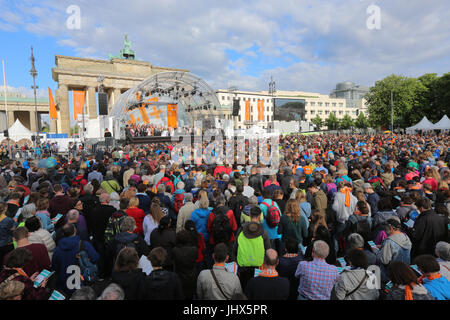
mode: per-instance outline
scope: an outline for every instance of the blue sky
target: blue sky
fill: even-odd
[[[276,2],[272,0],[238,0],[218,1],[196,0],[186,1],[124,0],[24,0],[20,1],[0,0],[0,59],[5,59],[8,85],[27,94],[31,94],[30,59],[30,45],[34,46],[40,95],[46,96],[47,87],[57,89],[51,75],[55,54],[92,58],[107,59],[109,53],[118,54],[122,47],[123,35],[127,33],[139,58],[155,65],[188,69],[205,80],[215,89],[225,89],[231,85],[243,90],[267,90],[270,77],[274,77],[277,89],[316,92],[329,94],[338,82],[349,81],[368,86],[393,73],[409,76],[418,76],[425,73],[444,73],[450,71],[450,3],[446,0],[395,0],[391,1],[345,0],[287,0]],[[72,4],[81,9],[81,25],[79,30],[69,30],[66,23],[70,15],[65,11]],[[367,26],[369,15],[366,10],[373,3],[380,8],[380,29],[370,30]]]

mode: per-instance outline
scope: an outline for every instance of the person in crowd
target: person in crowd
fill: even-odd
[[[4,203],[0,203],[0,259],[0,263],[4,261],[4,257],[6,254],[14,249],[13,240],[13,232],[17,225],[13,218],[6,216],[8,205]]]
[[[388,270],[389,278],[392,284],[392,288],[388,292],[385,300],[436,300],[421,283],[420,283],[416,274],[411,267],[404,263],[400,261],[393,261],[389,266]]]
[[[176,234],[176,242],[175,246],[172,250],[173,261],[174,267],[174,271],[179,277],[183,287],[183,292],[186,300],[192,300],[196,292],[197,274],[196,263],[198,255],[198,250],[196,244],[192,243],[191,234],[186,230],[182,230]]]
[[[117,255],[111,277],[112,282],[119,285],[123,290],[125,294],[124,300],[140,300],[143,290],[143,286],[146,275],[138,266],[139,262],[139,257],[135,248],[131,247],[124,247]]]
[[[142,300],[184,300],[182,284],[177,274],[167,270],[162,266],[166,264],[166,260],[168,257],[168,253],[163,247],[155,247],[149,252],[148,258],[150,261],[153,268],[152,272],[145,278],[143,286],[145,287],[142,296]]]
[[[112,283],[105,288],[98,299],[99,300],[125,300],[125,292],[118,284]]]
[[[441,241],[436,244],[435,255],[437,256],[437,260],[440,265],[440,272],[443,276],[449,280],[450,280],[450,244],[447,242]]]
[[[184,198],[184,203],[182,207],[180,209],[178,213],[177,218],[176,232],[179,232],[184,229],[184,228],[186,221],[190,220],[191,216],[193,212],[197,207],[193,202],[193,197],[192,193],[188,192],[190,193],[185,193]]]
[[[312,195],[313,199],[311,203],[312,209],[316,209],[320,210],[324,215],[328,206],[328,199],[325,193],[319,187],[315,182],[311,182],[308,186],[308,192]]]
[[[225,264],[229,258],[227,245],[220,243],[214,247],[213,257],[214,263],[212,269],[210,269],[201,271],[197,279],[197,287],[196,291],[198,300],[231,300],[232,297],[237,294],[242,294],[242,289],[238,276],[226,270]]]
[[[418,268],[422,275],[419,279],[419,281],[436,300],[450,300],[450,281],[446,278],[441,275],[440,270],[441,267],[437,260],[434,256],[430,255],[421,255],[415,258],[414,263]]]
[[[117,180],[114,178],[113,173],[112,171],[107,171],[105,176],[103,180],[100,185],[102,189],[106,190],[104,191],[111,195],[112,192],[120,193],[121,189],[121,187]]]
[[[206,242],[210,241],[209,240],[209,236],[210,236],[207,230],[207,227],[209,215],[211,211],[209,208],[209,201],[206,195],[205,197],[201,197],[199,201],[198,208],[193,211],[191,216],[190,218],[195,224],[197,231],[202,234]]]
[[[365,252],[369,267],[371,265],[376,265],[377,259],[376,255],[370,249],[366,248],[369,247],[364,238],[358,233],[352,233],[347,237],[346,246],[347,251],[354,249],[358,249],[363,251]]]
[[[70,300],[96,300],[97,297],[95,291],[92,287],[84,287],[75,291],[70,298]]]
[[[41,222],[38,218],[34,216],[26,220],[25,226],[29,233],[28,238],[29,243],[37,243],[44,244],[47,250],[50,260],[52,259],[53,253],[56,246],[55,242],[52,237],[50,233],[46,230],[42,228]]]
[[[158,228],[158,226],[161,220],[165,215],[160,206],[160,202],[159,198],[154,198],[152,201],[150,209],[150,213],[145,216],[143,223],[143,228],[144,238],[146,242],[149,246],[151,245],[150,240],[150,236],[154,229]]]
[[[54,196],[49,202],[48,212],[50,213],[50,217],[53,218],[58,214],[62,214],[64,216],[71,208],[72,210],[72,201],[70,197],[64,193],[63,187],[59,184],[57,184],[53,186],[53,187],[55,194]]]
[[[279,263],[276,268],[280,277],[288,278],[290,286],[290,291],[289,295],[288,300],[296,300],[298,295],[299,279],[295,277],[295,273],[299,262],[303,259],[303,255],[300,253],[298,241],[294,238],[287,237],[284,243],[285,245],[285,252],[279,259]]]
[[[290,284],[287,278],[280,277],[276,269],[279,262],[277,250],[272,249],[268,249],[265,254],[263,268],[256,278],[255,277],[249,280],[245,289],[245,295],[250,300],[288,300],[290,290],[289,288]]]
[[[296,199],[289,199],[286,205],[286,208],[280,220],[278,228],[278,233],[282,235],[281,239],[284,244],[287,237],[293,238],[297,240],[299,244],[303,244],[303,240],[308,237],[308,230],[307,221],[305,217],[300,214],[300,206]]]
[[[319,240],[313,243],[312,255],[313,259],[312,261],[301,261],[298,265],[295,275],[299,279],[298,296],[298,300],[330,300],[331,292],[339,277],[339,274],[336,266],[327,264],[325,260],[330,251],[329,245],[325,241]]]
[[[76,227],[72,224],[65,224],[63,227],[63,238],[59,241],[53,255],[51,268],[56,272],[57,281],[56,282],[56,289],[62,291],[67,294],[71,294],[75,291],[67,287],[67,280],[70,273],[67,272],[69,267],[74,265],[78,265],[78,258],[81,238],[76,235]],[[99,255],[92,245],[87,241],[83,241],[84,250],[87,252],[89,260],[93,263],[96,264],[99,259]]]
[[[4,286],[13,281],[21,283],[22,285],[13,283],[17,287],[24,288],[20,290],[17,288],[14,290],[10,289],[12,293],[5,295],[11,298],[20,294],[22,300],[48,300],[50,293],[46,287],[47,285],[48,279],[44,279],[38,287],[33,286],[39,273],[36,273],[29,275],[23,269],[33,258],[31,251],[25,248],[17,248],[9,255],[4,264],[4,268],[0,273],[0,285],[1,287],[0,292],[3,293],[6,291]]]
[[[139,199],[136,197],[131,197],[129,200],[129,205],[127,211],[126,209],[126,214],[131,217],[135,219],[137,228],[136,228],[135,232],[142,236],[144,235],[143,226],[143,222],[145,217],[145,213],[144,210],[140,209],[139,206]]]
[[[348,251],[347,258],[349,262],[350,270],[345,270],[340,274],[339,278],[332,291],[331,296],[332,299],[341,300],[374,300],[378,299],[379,295],[378,289],[375,287],[368,287],[368,285],[371,273],[367,269],[369,265],[366,253],[362,250],[356,248]]]
[[[164,262],[164,267],[169,270],[173,270],[172,250],[175,246],[176,242],[176,234],[175,230],[171,226],[171,220],[167,215],[161,218],[158,228],[154,229],[150,235],[151,248],[161,247],[165,249],[167,256]]]

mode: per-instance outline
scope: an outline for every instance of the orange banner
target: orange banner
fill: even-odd
[[[250,102],[251,101],[247,100],[245,106],[245,121],[250,121],[251,117],[251,111]]]
[[[78,120],[78,115],[83,113],[85,104],[85,91],[81,91],[73,90],[73,94],[74,114],[74,119],[77,120]]]
[[[136,124],[136,120],[133,114],[130,113],[129,115],[130,119],[127,123],[128,124]]]
[[[264,100],[258,100],[258,121],[264,121]]]
[[[141,104],[139,107],[140,112],[143,120],[145,123],[145,124],[149,124],[150,122],[148,115],[145,109],[144,104]]]
[[[177,126],[177,104],[168,104],[167,107],[167,126],[170,128],[176,128]]]
[[[57,112],[55,104],[53,97],[52,92],[50,88],[48,88],[49,94],[49,111],[50,119],[53,120],[57,120],[58,118]]]

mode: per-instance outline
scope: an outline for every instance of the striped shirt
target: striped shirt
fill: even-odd
[[[295,275],[298,278],[300,278],[298,292],[305,297],[311,300],[329,300],[333,288],[339,277],[339,275],[337,267],[326,263],[324,259],[314,258],[314,261],[301,261],[298,265]]]

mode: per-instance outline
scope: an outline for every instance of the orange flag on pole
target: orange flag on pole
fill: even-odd
[[[264,100],[258,100],[258,121],[264,121]]]
[[[74,119],[77,120],[78,120],[78,115],[83,113],[85,104],[85,91],[83,91],[73,90],[73,94],[74,114]]]
[[[53,120],[57,120],[58,118],[57,112],[55,104],[53,97],[52,92],[50,88],[48,88],[49,94],[49,111],[50,119]]]
[[[168,104],[167,107],[167,126],[170,128],[176,128],[177,126],[177,104]]]
[[[245,106],[245,121],[250,121],[251,115],[250,105],[250,101],[248,100],[247,99]]]

